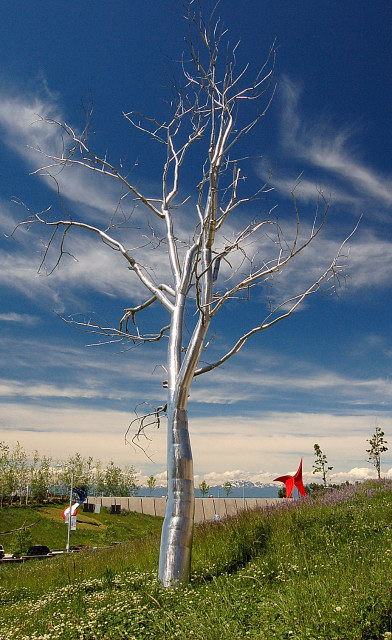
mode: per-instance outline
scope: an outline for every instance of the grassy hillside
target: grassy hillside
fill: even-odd
[[[6,552],[13,553],[19,551],[25,553],[31,544],[44,544],[52,550],[60,550],[65,548],[67,536],[67,527],[61,513],[66,505],[67,504],[46,505],[35,507],[17,506],[0,509],[0,533],[26,527],[15,534],[0,535],[0,541]],[[84,513],[80,507],[77,516],[77,530],[71,532],[70,545],[85,545],[100,546],[109,544],[115,541],[128,541],[160,533],[162,519],[133,512],[123,512],[119,515],[111,515],[107,509],[102,509],[100,514],[92,514]]]
[[[162,591],[155,578],[158,549],[158,536],[126,543],[116,548],[33,562],[18,567],[0,566],[0,639],[31,640],[68,639],[99,640],[189,639],[206,640],[282,639],[339,640],[373,640],[391,638],[392,594],[392,485],[384,483],[366,483],[359,486],[324,493],[316,498],[287,501],[266,510],[244,513],[239,518],[198,526],[195,537],[192,583],[187,587]]]

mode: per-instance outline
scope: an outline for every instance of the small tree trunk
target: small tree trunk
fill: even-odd
[[[161,537],[161,543],[159,565],[159,579],[164,587],[173,586],[177,584],[189,582],[193,533],[194,509],[194,488],[193,465],[189,434],[187,412],[184,408],[170,407],[168,411],[168,499]]]

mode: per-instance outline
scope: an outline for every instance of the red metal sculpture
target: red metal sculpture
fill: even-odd
[[[286,491],[286,497],[291,498],[294,486],[298,489],[298,491],[302,496],[306,496],[306,492],[303,484],[302,477],[302,457],[300,463],[300,464],[298,469],[294,476],[287,475],[276,478],[274,481],[280,481],[285,483]]]

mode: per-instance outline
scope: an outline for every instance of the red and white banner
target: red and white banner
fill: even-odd
[[[77,510],[80,504],[80,502],[77,502],[72,505],[71,517],[72,516],[76,516],[77,514]],[[70,507],[68,506],[66,507],[65,507],[62,513],[62,517],[67,520],[69,516],[68,515],[70,511]]]

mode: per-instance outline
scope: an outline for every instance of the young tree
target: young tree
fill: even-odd
[[[112,496],[121,496],[125,495],[125,490],[123,482],[123,475],[122,471],[120,467],[116,466],[112,460],[106,468],[105,472],[104,481],[105,488],[107,495]]]
[[[31,529],[27,527],[21,527],[12,534],[11,539],[9,545],[9,552],[18,557],[19,557],[23,554],[26,554],[29,547],[33,543],[33,538]]]
[[[30,489],[33,499],[37,502],[42,503],[45,498],[47,497],[49,488],[53,485],[53,473],[52,458],[45,456],[41,458],[37,450],[35,450],[32,463],[30,469]]]
[[[204,497],[208,494],[210,487],[206,482],[204,479],[199,485],[199,490],[201,491],[202,497]]]
[[[381,463],[381,454],[388,450],[387,443],[384,439],[385,434],[377,424],[373,435],[370,439],[366,440],[370,443],[370,448],[365,451],[370,455],[368,459],[370,463],[374,465],[377,471],[379,480],[381,476],[381,471],[380,467]]]
[[[72,233],[89,234],[124,258],[124,277],[133,277],[147,293],[144,302],[131,304],[124,310],[118,327],[105,326],[92,317],[71,317],[70,322],[105,336],[109,340],[140,344],[157,342],[167,338],[167,402],[150,414],[158,420],[166,412],[168,428],[168,491],[167,508],[162,530],[159,577],[164,586],[187,582],[189,578],[194,516],[194,478],[187,410],[191,384],[195,378],[217,368],[238,352],[250,338],[291,316],[306,299],[332,278],[333,287],[339,268],[339,255],[301,290],[275,303],[266,292],[266,309],[262,316],[260,302],[256,305],[253,324],[235,336],[226,351],[210,360],[205,352],[210,342],[212,329],[224,306],[240,298],[250,299],[254,288],[268,283],[312,244],[324,226],[329,205],[321,192],[314,220],[302,230],[295,193],[293,189],[293,220],[287,239],[272,208],[263,219],[253,218],[252,208],[270,191],[268,180],[253,191],[246,191],[246,165],[255,159],[244,157],[244,139],[256,131],[267,111],[275,90],[273,78],[276,51],[273,47],[253,78],[249,78],[248,67],[237,69],[236,45],[230,49],[227,33],[213,14],[205,22],[198,2],[181,2],[188,23],[187,54],[180,65],[184,83],[173,85],[173,97],[161,119],[146,116],[130,111],[124,114],[129,124],[158,143],[162,151],[161,191],[152,194],[140,187],[128,169],[93,150],[88,138],[90,110],[84,130],[80,133],[66,123],[42,119],[49,125],[58,127],[61,137],[59,153],[39,150],[47,158],[46,165],[35,173],[54,179],[59,193],[60,212],[31,213],[25,225],[39,224],[49,232],[41,264],[49,263],[52,250],[56,256],[49,270],[55,269],[63,258],[72,254]],[[86,170],[118,184],[122,191],[115,213],[107,224],[77,216],[67,209],[60,192],[60,173],[65,170]],[[154,334],[149,327],[144,331],[140,324],[144,312],[158,305],[165,318]],[[194,196],[187,194],[189,179],[180,187],[185,165],[194,174]],[[139,422],[139,437],[149,420],[144,415]],[[136,224],[130,222],[131,215],[136,215]]]
[[[94,496],[99,495],[103,495],[105,490],[104,480],[105,478],[105,470],[101,461],[97,460],[94,465],[93,472],[92,486],[93,494]]]
[[[147,483],[149,490],[151,496],[153,490],[154,490],[156,483],[156,478],[152,475],[151,474],[147,481]]]
[[[20,504],[22,501],[22,494],[24,494],[29,480],[29,466],[26,452],[19,442],[17,442],[13,449],[9,450],[8,461],[8,470],[6,482],[10,498],[10,503],[12,504],[14,496],[18,495]]]
[[[136,473],[135,469],[133,465],[127,465],[123,470],[123,484],[126,491],[125,495],[130,496],[136,496],[139,490],[139,486],[137,484]]]
[[[83,457],[80,453],[76,452],[75,454],[69,456],[67,461],[63,463],[62,469],[58,475],[58,480],[61,484],[69,486],[71,483],[71,477],[73,473],[73,482],[74,486],[85,486],[89,489],[93,482],[93,458],[89,457],[87,458]]]
[[[9,468],[9,458],[10,450],[8,445],[4,441],[0,441],[0,508],[2,508],[5,497],[8,495],[9,480],[9,476],[8,472]]]
[[[128,465],[124,470],[115,465],[113,461],[110,461],[109,465],[106,467],[104,475],[104,488],[106,495],[113,496],[132,496],[137,493],[138,489],[134,467]]]
[[[224,493],[225,491],[226,496],[229,496],[232,490],[233,485],[232,484],[230,481],[226,481],[223,485]]]
[[[328,461],[326,455],[322,451],[319,445],[316,443],[314,446],[314,454],[316,457],[315,463],[313,465],[313,474],[320,473],[322,474],[323,483],[325,488],[327,485],[327,476],[328,472],[334,468],[332,466],[328,466]]]

